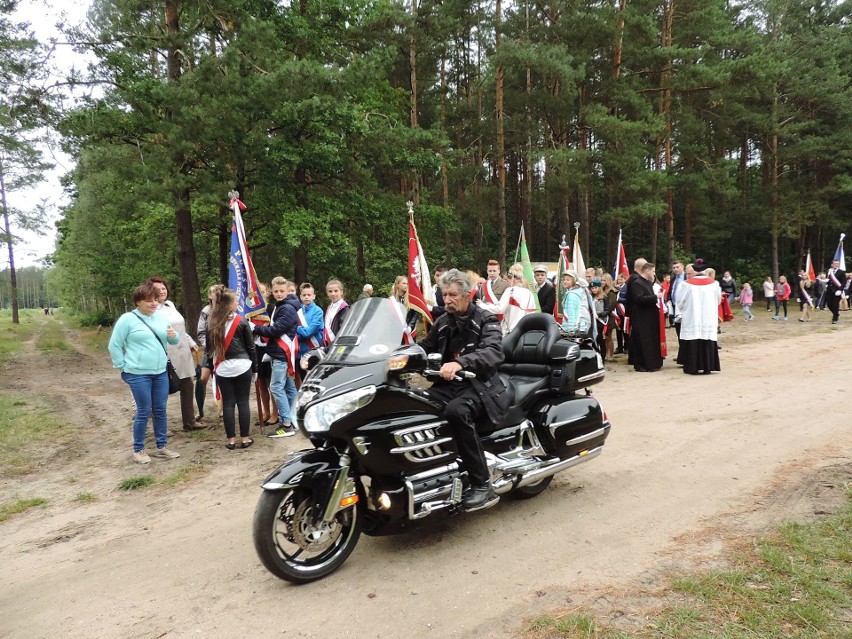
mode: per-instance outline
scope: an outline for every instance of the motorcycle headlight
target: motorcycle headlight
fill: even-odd
[[[376,388],[373,384],[320,402],[308,408],[305,413],[303,420],[303,425],[306,431],[313,433],[326,432],[334,422],[370,403],[376,394]]]

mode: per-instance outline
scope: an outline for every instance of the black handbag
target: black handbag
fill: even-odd
[[[167,358],[166,371],[169,382],[169,394],[173,394],[179,391],[181,381],[176,372],[168,356],[168,353],[166,348],[159,339],[159,338],[153,330],[141,317],[137,316],[141,323],[149,329],[163,348]]]

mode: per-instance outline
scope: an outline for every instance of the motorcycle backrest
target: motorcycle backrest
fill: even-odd
[[[504,364],[549,364],[553,347],[561,337],[559,326],[551,315],[544,313],[535,313],[523,316],[514,329],[503,338]]]

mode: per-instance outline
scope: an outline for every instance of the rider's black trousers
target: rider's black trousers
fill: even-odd
[[[476,429],[476,422],[485,415],[485,408],[478,395],[470,384],[442,384],[438,383],[427,391],[429,396],[445,404],[443,415],[453,432],[459,454],[473,486],[483,486],[488,484],[490,478],[481,442]]]

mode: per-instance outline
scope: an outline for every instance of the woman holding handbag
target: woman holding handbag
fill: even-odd
[[[166,448],[167,440],[166,408],[169,391],[169,379],[166,370],[168,361],[165,343],[177,344],[181,337],[169,324],[168,319],[158,311],[158,295],[152,283],[146,282],[135,289],[133,299],[136,309],[121,316],[114,326],[108,346],[114,368],[121,370],[121,378],[130,388],[136,408],[133,424],[133,461],[147,465],[151,460],[145,449],[148,415],[153,414],[153,431],[157,450],[151,455],[163,459],[179,458],[179,454]]]

